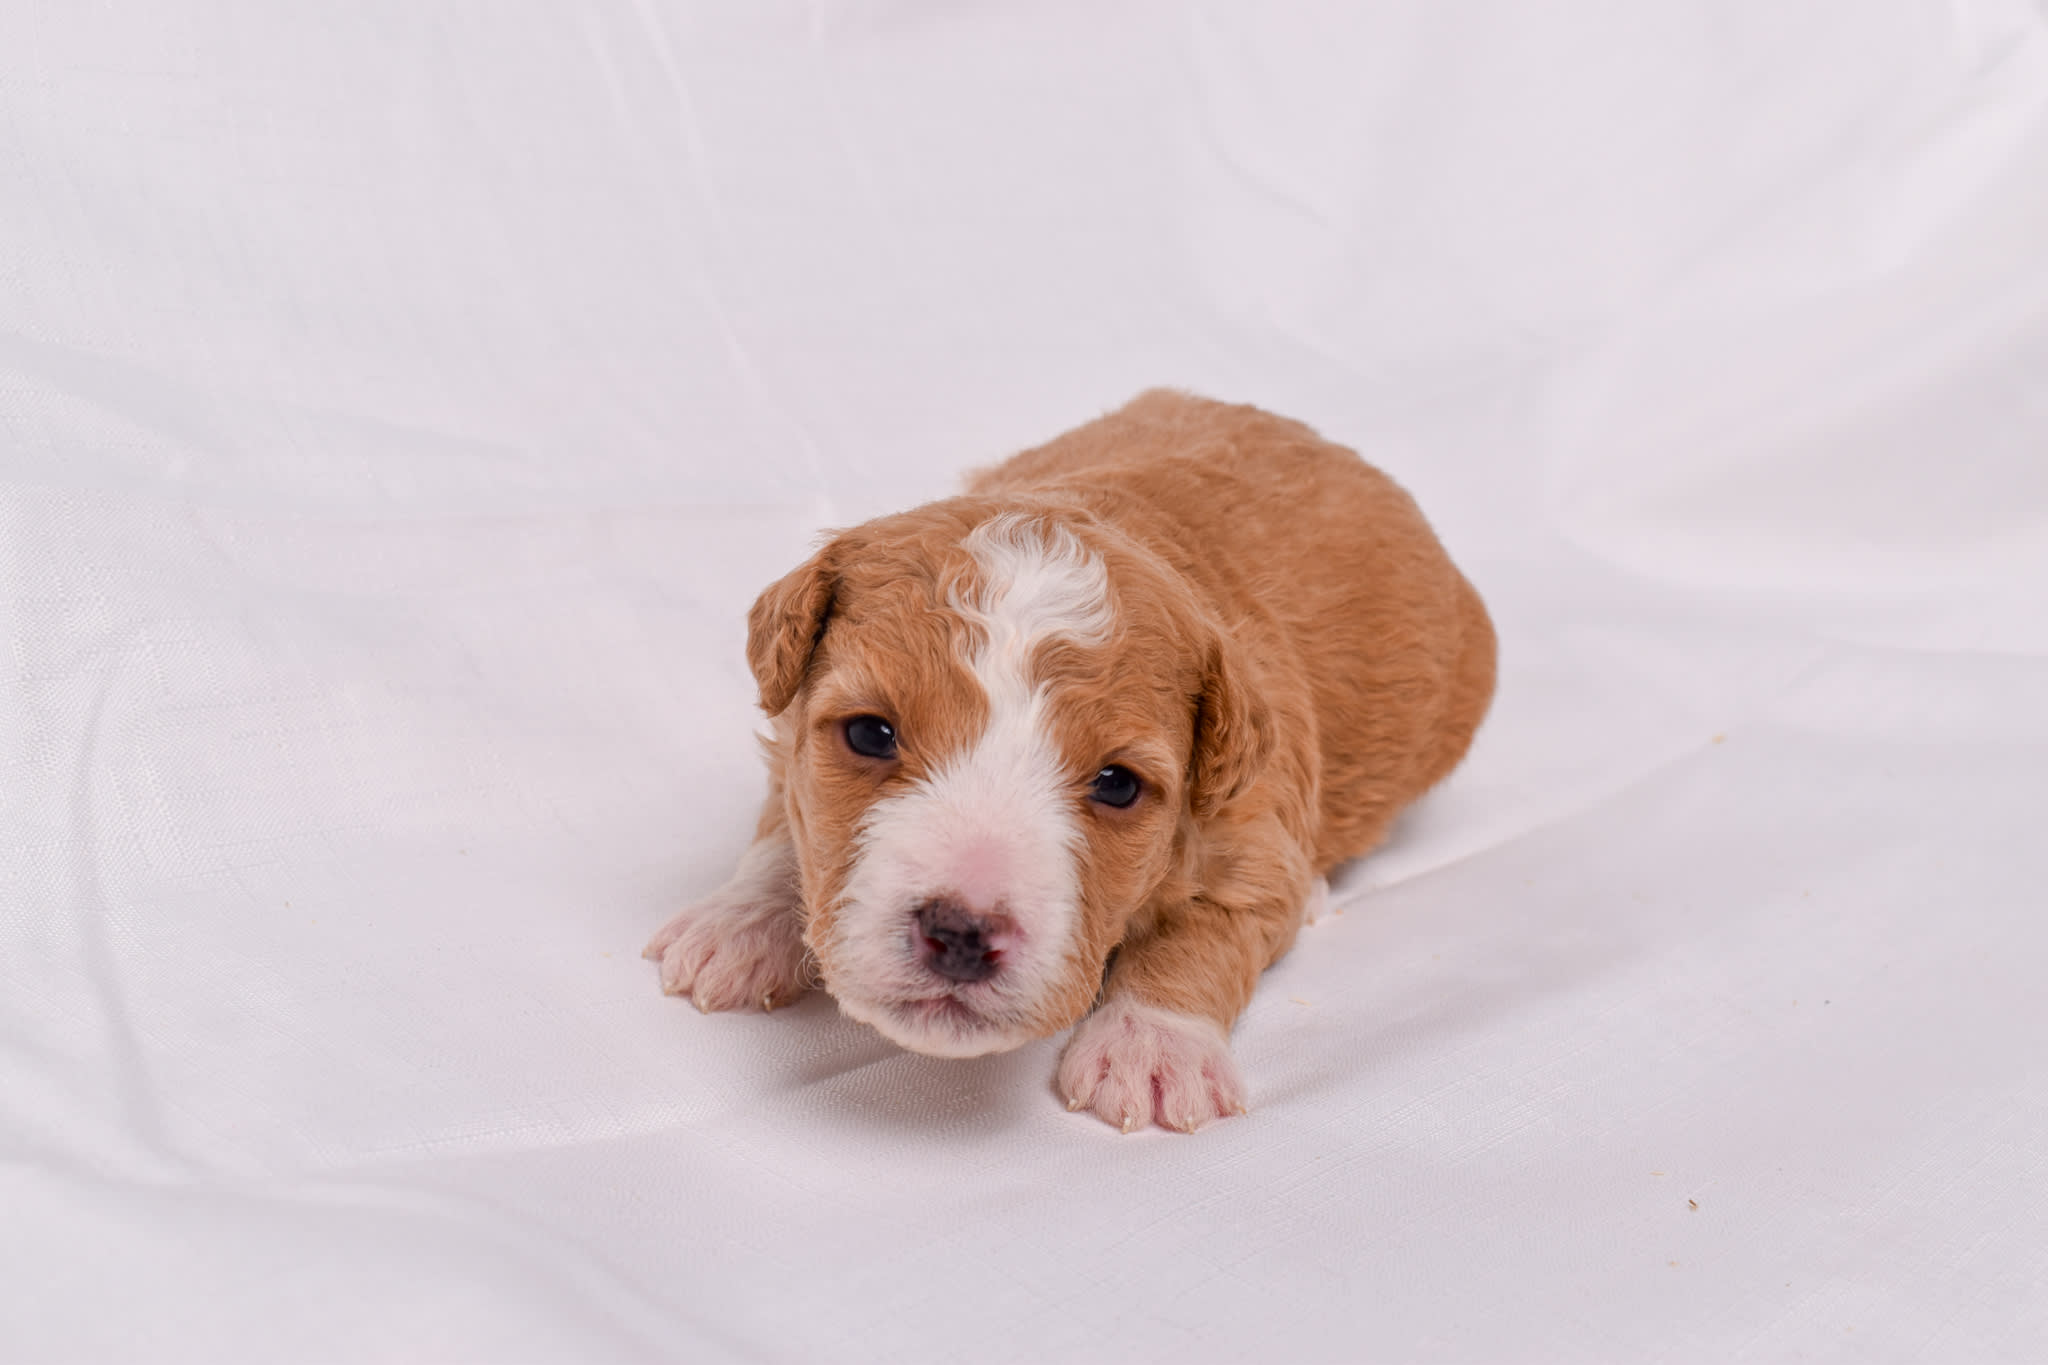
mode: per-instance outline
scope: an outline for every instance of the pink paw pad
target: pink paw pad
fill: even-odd
[[[1331,903],[1329,887],[1327,880],[1317,876],[1302,907],[1302,923],[1312,926],[1331,913]]]
[[[1222,1029],[1211,1020],[1126,1000],[1112,999],[1078,1024],[1059,1065],[1058,1085],[1072,1110],[1090,1109],[1125,1133],[1150,1123],[1189,1133],[1215,1119],[1246,1112],[1244,1085]]]
[[[799,909],[784,899],[734,895],[729,887],[681,912],[650,941],[642,955],[659,963],[661,986],[666,993],[689,996],[702,1012],[759,1008],[767,1011],[791,1001],[809,988]]]

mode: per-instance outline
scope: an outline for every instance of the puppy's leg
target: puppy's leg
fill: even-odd
[[[1126,1133],[1148,1122],[1189,1133],[1210,1120],[1245,1112],[1246,1089],[1227,1042],[1230,1026],[1249,1001],[1262,972],[1289,947],[1312,898],[1315,878],[1306,858],[1283,843],[1254,858],[1240,859],[1226,876],[1191,898],[1161,907],[1120,947],[1099,1007],[1078,1025],[1062,1057],[1057,1082],[1071,1109],[1089,1108]]]
[[[776,783],[759,820],[756,838],[730,879],[720,888],[675,916],[648,944],[642,956],[659,962],[662,988],[670,994],[688,995],[702,1012],[777,1007],[803,993],[811,983],[804,944],[797,858]]]

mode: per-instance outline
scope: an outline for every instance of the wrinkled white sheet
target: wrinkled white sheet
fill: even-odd
[[[0,1359],[35,1360],[2048,1360],[2048,13],[2022,0],[1101,5],[922,0],[264,5],[30,0],[0,12]],[[1237,1029],[1255,1112],[1194,1137],[1118,1135],[1052,1098],[1054,1043],[964,1064],[904,1055],[816,1000],[776,1017],[704,1017],[659,994],[641,942],[738,856],[759,794],[742,613],[819,529],[947,491],[953,477],[1161,382],[1268,405],[1355,444],[1413,488],[1496,611],[1505,655],[1498,706],[1467,766],[1337,888],[1346,912],[1308,931]]]

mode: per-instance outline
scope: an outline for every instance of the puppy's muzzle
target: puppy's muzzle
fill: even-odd
[[[1001,968],[1002,942],[1007,927],[1003,917],[979,914],[952,900],[940,898],[927,901],[916,910],[919,958],[928,969],[947,980],[962,983],[981,982],[994,976]]]

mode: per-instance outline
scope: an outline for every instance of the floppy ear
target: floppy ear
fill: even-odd
[[[1272,716],[1266,701],[1249,685],[1234,645],[1220,635],[1212,636],[1205,658],[1202,683],[1196,706],[1190,794],[1191,809],[1197,818],[1206,818],[1251,787],[1270,756],[1274,743]]]
[[[829,619],[839,585],[838,560],[839,541],[835,540],[760,594],[749,612],[748,660],[759,689],[760,705],[769,716],[779,715],[794,698]]]

